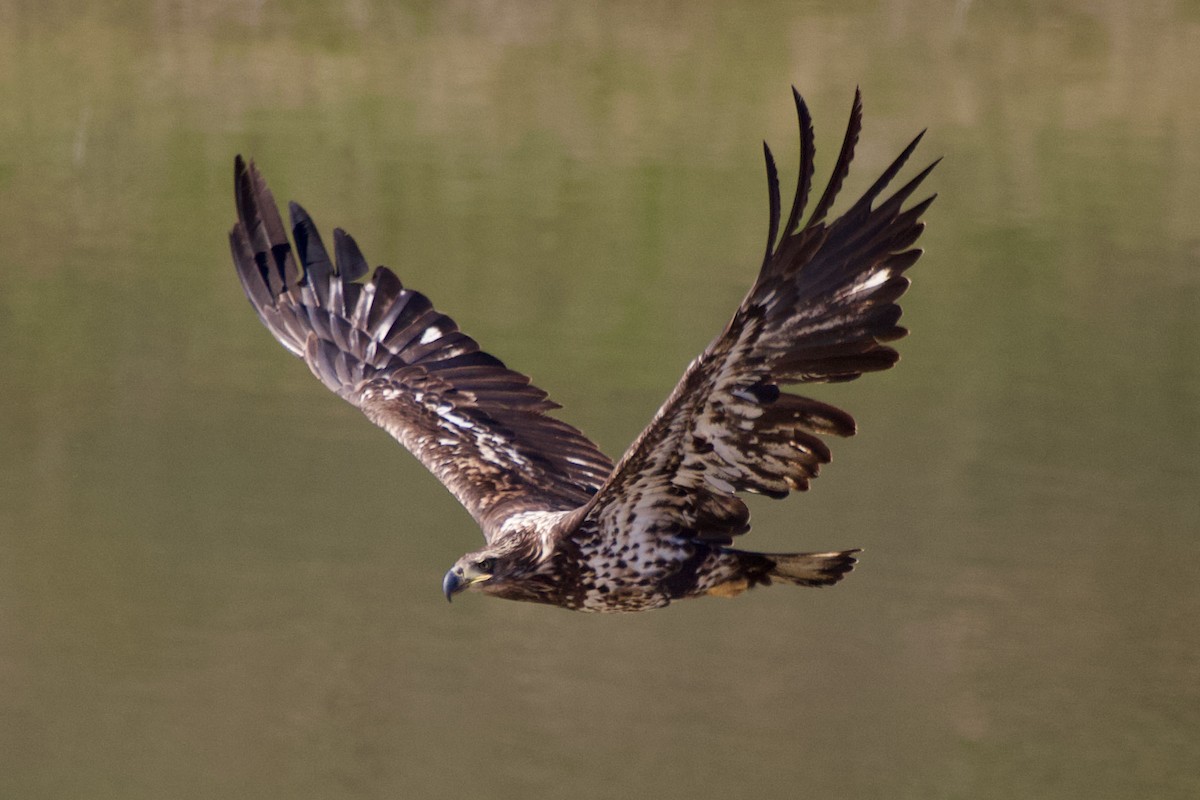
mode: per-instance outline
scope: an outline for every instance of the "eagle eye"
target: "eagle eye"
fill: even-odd
[[[485,558],[476,563],[476,567],[481,573],[490,574],[494,573],[496,565],[496,558]]]

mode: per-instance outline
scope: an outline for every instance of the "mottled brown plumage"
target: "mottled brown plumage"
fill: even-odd
[[[724,330],[692,364],[650,424],[615,466],[581,432],[546,413],[558,407],[526,377],[485,352],[421,294],[405,288],[391,270],[381,266],[372,273],[351,236],[335,229],[332,260],[309,216],[296,204],[289,205],[293,248],[266,183],[253,165],[235,161],[238,220],[230,235],[233,258],[246,293],[266,327],[326,385],[395,437],[446,485],[479,523],[487,546],[460,559],[444,578],[446,597],[469,587],[497,596],[590,611],[634,611],[664,606],[673,600],[703,595],[732,596],[759,584],[831,585],[853,567],[855,550],[818,553],[764,554],[732,548],[734,538],[749,530],[749,511],[736,494],[747,491],[777,497],[806,488],[831,455],[821,436],[852,436],[856,423],[845,411],[780,389],[787,384],[844,381],[893,365],[899,356],[887,343],[905,335],[896,301],[910,285],[904,273],[921,254],[913,245],[924,227],[919,218],[934,198],[902,208],[934,164],[882,202],[875,202],[915,149],[919,135],[851,208],[832,222],[825,222],[848,171],[862,123],[859,93],[832,177],[805,224],[800,223],[812,184],[814,142],[809,111],[797,92],[801,159],[793,206],[782,225],[776,165],[765,144],[770,204],[768,244],[758,278]]]

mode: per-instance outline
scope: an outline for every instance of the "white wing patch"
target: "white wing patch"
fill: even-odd
[[[528,466],[529,460],[516,450],[508,440],[482,427],[458,411],[455,406],[435,396],[418,391],[406,391],[392,386],[380,390],[368,389],[363,392],[363,398],[367,401],[377,398],[387,401],[408,400],[434,413],[443,429],[447,428],[466,434],[477,446],[479,455],[489,462],[503,466]],[[439,446],[450,447],[460,444],[460,439],[452,436],[443,436],[436,439]],[[422,436],[413,441],[419,447],[428,443],[430,437]]]
[[[881,269],[869,274],[865,279],[848,287],[845,293],[847,295],[851,295],[872,290],[880,286],[893,276],[890,269]]]

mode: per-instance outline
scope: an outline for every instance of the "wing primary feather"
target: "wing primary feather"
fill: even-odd
[[[901,206],[921,184],[924,180],[943,159],[939,157],[931,163],[906,184],[898,190],[884,203],[884,207],[895,210],[888,213],[898,213]],[[923,212],[937,195],[933,195],[912,208],[920,208]]]
[[[265,264],[268,270],[268,279],[273,293],[288,291],[299,282],[299,271],[294,263],[284,227],[272,194],[252,161],[248,164],[235,162],[235,174],[238,179],[239,212],[244,209],[247,214],[243,219],[253,220],[253,224],[248,233],[251,244],[255,251],[265,256],[269,253],[273,264]]]
[[[846,212],[845,216],[852,219],[868,210],[876,198],[903,167],[922,139],[926,131],[922,130],[884,171],[879,177],[851,208]],[[940,161],[940,157],[932,163],[895,194],[893,198],[899,198],[898,205],[909,196]]]
[[[238,276],[246,293],[259,316],[266,323],[265,309],[273,305],[273,298],[265,281],[265,277],[260,270],[243,228],[239,226],[231,230],[229,236],[232,255],[237,268]]]
[[[329,294],[330,276],[333,271],[333,266],[319,234],[309,215],[298,203],[290,202],[288,207],[296,249],[306,280],[302,282],[302,287],[311,288],[321,308],[327,308],[329,303]]]
[[[403,309],[405,302],[403,295],[403,285],[391,270],[381,267],[373,274],[373,282],[375,286],[375,301],[366,322],[366,330],[376,342],[389,330],[392,324]]]
[[[252,163],[248,165],[239,154],[235,159],[235,195],[239,218],[249,222],[244,228],[244,233],[248,246],[263,282],[272,298],[284,289],[279,277],[271,268],[266,256],[272,249],[272,243],[264,232],[262,219],[256,198],[253,176],[254,168]]]
[[[815,143],[811,115],[805,101],[793,85],[792,90],[797,112],[800,134],[800,160],[795,197],[787,222],[783,229],[784,238],[792,235],[797,228],[810,192],[814,167]]]
[[[855,228],[831,250],[831,254],[844,254],[857,249],[872,247],[893,251],[905,249],[919,236],[924,226],[918,219],[936,198],[936,193],[901,213],[900,209],[904,202],[919,186],[941,159],[937,159],[871,213],[869,206],[858,205],[846,214],[846,220],[855,220],[855,216],[866,219]]]
[[[769,229],[763,265],[764,270],[770,262],[774,251],[780,223],[781,205],[777,168],[771,151],[768,145],[764,140],[763,149],[767,173],[769,196]]]
[[[887,268],[894,272],[902,273],[915,264],[924,251],[919,248],[914,248],[899,253],[893,254],[884,262]]]
[[[936,193],[901,213],[897,214],[891,226],[896,232],[882,240],[885,246],[892,252],[904,250],[914,243],[924,229],[924,223],[919,219],[936,198]]]
[[[862,126],[862,116],[863,108],[860,88],[856,88],[854,102],[840,152],[829,182],[814,210],[807,224],[808,228],[823,221],[836,198],[848,173]]]
[[[357,281],[366,275],[369,270],[369,266],[358,245],[352,236],[340,228],[335,228],[334,233],[335,257],[336,257],[338,273],[344,281]]]

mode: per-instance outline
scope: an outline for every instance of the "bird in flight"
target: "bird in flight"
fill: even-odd
[[[442,580],[447,600],[464,590],[590,612],[631,612],[663,607],[675,600],[708,595],[731,597],[758,585],[826,586],[839,582],[855,563],[856,551],[759,553],[732,546],[750,527],[750,513],[737,493],[750,492],[777,498],[807,487],[831,454],[822,436],[850,436],[857,428],[848,412],[780,388],[792,384],[848,381],[893,366],[899,355],[887,343],[905,336],[897,301],[910,284],[904,274],[922,253],[913,246],[924,228],[921,218],[935,196],[902,208],[937,160],[884,200],[879,198],[922,139],[919,134],[854,204],[832,222],[827,218],[849,169],[861,128],[862,106],[858,91],[831,179],[802,225],[813,177],[814,139],[809,109],[793,88],[800,133],[799,174],[791,210],[782,224],[778,174],[771,152],[764,142],[770,213],[766,251],[757,279],[725,328],[689,367],[649,424],[616,465],[580,431],[547,413],[559,407],[526,377],[484,350],[422,294],[404,286],[393,271],[381,265],[372,272],[351,235],[335,228],[332,259],[310,217],[296,202],[289,205],[291,244],[273,197],[255,164],[235,159],[237,222],[230,235],[233,259],[245,292],[263,324],[329,388],[402,443],[461,502],[483,531],[485,546],[458,559]]]

